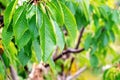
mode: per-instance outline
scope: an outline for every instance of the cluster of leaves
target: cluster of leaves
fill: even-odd
[[[28,0],[24,1],[20,6],[18,3],[19,0],[11,0],[4,13],[4,27],[2,33],[2,41],[4,48],[4,53],[2,54],[2,58],[7,68],[11,65],[14,65],[18,70],[23,68],[24,66],[29,65],[28,63],[29,61],[34,62],[41,63],[39,62],[49,63],[50,67],[55,70],[55,65],[52,58],[52,54],[56,48],[57,46],[62,53],[66,44],[66,48],[73,47],[76,43],[77,36],[79,31],[80,30],[84,27],[86,29],[86,32],[84,32],[83,40],[85,40],[80,43],[84,44],[81,46],[84,47],[87,52],[90,48],[90,62],[93,68],[98,66],[98,60],[102,58],[97,56],[103,55],[105,56],[109,47],[109,43],[113,41],[114,43],[115,39],[115,32],[118,32],[118,26],[120,22],[120,14],[119,16],[120,11],[114,8],[112,8],[107,5],[106,4],[104,0],[99,1],[99,0],[94,1],[84,0],[32,0]],[[66,37],[62,31],[66,31],[68,35]],[[19,74],[22,74],[22,72],[18,71]],[[1,68],[4,65],[0,65]],[[10,0],[5,0],[8,1]]]
[[[103,80],[119,80],[120,78],[120,70],[118,65],[117,67],[113,67],[109,69],[104,72]]]
[[[64,3],[56,0],[50,1],[46,1],[44,0],[31,3],[32,2],[25,2],[21,5],[19,7],[18,3],[18,0],[12,0],[6,9],[4,13],[4,27],[2,33],[2,41],[5,50],[2,56],[5,63],[5,66],[6,64],[8,68],[10,64],[13,64],[18,65],[15,63],[20,63],[24,66],[26,65],[31,58],[33,56],[32,61],[37,62],[49,62],[49,64],[52,64],[51,54],[52,54],[57,45],[61,51],[63,50],[65,42],[64,36],[62,30],[63,29],[65,25],[66,30],[68,31],[69,39],[72,43],[70,44],[74,44],[74,40],[76,39],[77,31],[77,25],[74,17],[70,10],[68,9]]]

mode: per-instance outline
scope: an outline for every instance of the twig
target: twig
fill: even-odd
[[[66,80],[71,80],[76,78],[83,72],[88,68],[85,66],[84,67],[79,69],[74,75],[68,76]]]
[[[83,27],[80,32],[79,35],[77,43],[75,47],[75,49],[78,49],[81,42],[81,39],[85,28]],[[71,62],[69,68],[69,72],[70,70],[72,65],[75,59],[76,58],[72,57]]]
[[[10,71],[12,79],[13,80],[18,80],[17,72],[15,70],[13,66],[10,66]]]
[[[55,58],[54,57],[54,61],[56,61],[64,55],[68,54],[69,53],[79,53],[85,50],[84,49],[84,48],[80,49],[68,49],[62,52],[62,54],[61,54]]]
[[[65,50],[59,55],[55,58],[54,59],[53,58],[54,62],[61,58],[63,55],[66,55],[70,53],[79,53],[85,50],[84,48],[80,49],[77,48],[79,47],[81,40],[84,30],[84,26],[81,31],[80,32],[80,33],[77,44],[76,43],[75,49],[69,49]],[[49,65],[50,64],[46,64],[45,67],[48,67]],[[71,63],[71,65],[72,65],[72,64]]]
[[[83,49],[78,49],[79,45],[81,41],[82,36],[84,31],[84,26],[81,31],[80,32],[80,33],[77,44],[76,45],[75,49],[68,49],[62,52],[62,54],[61,54],[53,60],[55,61],[60,58],[64,55],[68,54],[69,53],[78,53],[84,51],[84,47]]]
[[[72,57],[71,60],[69,68],[69,72],[68,73],[70,72],[72,65],[75,59],[76,58]]]
[[[83,33],[85,28],[83,27],[81,31],[80,32],[78,39],[78,41],[76,45],[75,49],[79,49],[78,48],[80,44]]]
[[[66,55],[70,53],[72,53],[76,54],[81,52],[85,50],[84,48],[80,49],[68,49],[63,51],[60,55],[53,59],[55,63],[58,59],[59,59],[64,55]],[[46,64],[45,67],[48,67],[49,65],[50,64]]]

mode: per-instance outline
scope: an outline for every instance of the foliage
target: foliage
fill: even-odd
[[[103,80],[119,80],[120,78],[120,74],[119,67],[115,67],[117,68],[113,67],[105,71],[104,75]]]
[[[2,33],[2,43],[4,47],[4,53],[1,55],[7,69],[10,65],[14,65],[15,68],[18,72],[19,76],[26,78],[26,76],[21,75],[22,71],[26,74],[25,68],[23,67],[28,66],[28,68],[32,68],[29,65],[35,62],[36,63],[41,63],[41,62],[50,64],[50,66],[52,70],[56,69],[57,74],[62,71],[61,67],[59,65],[65,64],[64,65],[67,71],[68,67],[69,69],[70,60],[64,62],[63,60],[59,60],[55,63],[54,64],[53,54],[57,47],[60,53],[69,48],[74,48],[77,43],[78,36],[80,31],[84,28],[85,28],[85,30],[83,34],[82,39],[80,43],[80,47],[83,47],[85,50],[82,55],[78,55],[76,58],[77,60],[82,61],[84,61],[79,64],[81,66],[87,65],[85,66],[96,68],[103,65],[107,64],[106,57],[109,52],[114,52],[110,54],[115,57],[116,57],[116,55],[110,44],[113,42],[115,42],[116,38],[115,38],[119,31],[120,17],[120,11],[118,10],[118,6],[114,6],[114,3],[110,6],[109,2],[112,0],[104,1],[106,0],[50,0],[26,0],[20,3],[22,3],[23,4],[18,4],[20,0],[5,0],[6,4],[1,0],[0,3],[2,3],[6,8],[4,12],[3,11],[4,17],[4,27]],[[89,58],[86,57],[87,53],[89,53]],[[0,73],[5,73],[5,68],[3,72],[2,70]],[[4,64],[0,63],[0,67],[4,66],[2,65]],[[66,36],[64,32],[68,32]],[[18,71],[20,70],[18,69],[23,68],[23,70]],[[72,56],[75,57],[74,53]],[[88,63],[83,63],[86,62]]]

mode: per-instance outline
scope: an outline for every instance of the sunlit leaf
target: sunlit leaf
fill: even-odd
[[[18,58],[22,65],[25,66],[27,64],[31,57],[31,46],[27,45],[26,48],[22,48],[18,54]],[[27,52],[28,51],[30,52]]]
[[[28,27],[32,38],[33,40],[37,38],[39,36],[38,29],[36,25],[36,16],[34,15],[29,21],[29,27]]]
[[[38,40],[34,40],[33,43],[33,48],[36,54],[36,55],[38,62],[40,62],[42,58],[42,54],[41,49],[39,43],[39,41]]]
[[[75,41],[77,34],[77,26],[76,21],[73,14],[71,12],[64,4],[61,4],[63,9],[64,15],[64,19],[66,28],[67,28],[68,34],[70,37],[71,43],[72,45]]]
[[[1,56],[3,61],[4,61],[4,63],[7,69],[8,68],[10,64],[10,60],[9,57],[11,57],[7,55],[5,51]]]
[[[31,39],[30,32],[28,31],[26,31],[23,36],[19,39],[16,40],[16,43],[19,49],[23,48],[26,44],[27,46],[28,41],[29,43],[30,37]]]
[[[63,20],[63,15],[62,15],[60,10],[52,3],[48,3],[47,6],[48,4],[48,8],[50,12],[50,13],[53,18],[58,24],[62,26],[63,24],[64,18]]]
[[[53,59],[49,58],[48,62],[49,62],[51,68],[54,74],[56,74],[56,67],[54,62]]]
[[[43,25],[42,25],[40,30],[40,34],[41,38],[40,36],[40,42],[43,53],[43,60],[46,61],[47,61],[50,56],[52,52],[55,48],[56,41],[54,32],[53,27],[51,22],[46,14],[44,14],[43,19]]]
[[[16,6],[18,2],[18,0],[13,0],[6,9],[4,15],[4,23],[7,29],[10,24],[14,13],[16,8]]]
[[[13,26],[13,31],[16,39],[20,39],[25,32],[28,29],[27,19],[26,19],[26,10],[23,10],[24,8],[18,8],[16,11],[14,16],[14,21],[17,20],[17,22],[15,22],[15,24],[13,24],[14,26]],[[21,15],[18,16],[18,13],[21,12]],[[14,23],[14,22],[13,22]]]
[[[39,28],[41,28],[43,21],[43,17],[42,12],[38,6],[36,6],[36,24],[39,30]]]
[[[63,32],[62,31],[56,22],[53,23],[55,24],[53,24],[55,29],[56,37],[57,44],[61,51],[64,49],[65,42]]]
[[[3,42],[4,46],[8,46],[8,45],[13,37],[13,31],[11,29],[7,30],[4,28],[2,32],[2,44]]]
[[[5,72],[4,65],[0,60],[0,80],[4,80],[5,78]]]
[[[119,14],[116,9],[115,11],[114,9],[112,16],[112,20],[117,24],[118,24],[120,20],[119,18]]]
[[[89,21],[90,17],[89,16],[89,0],[83,0],[79,2],[80,5],[78,6],[82,8],[84,15],[87,21]]]

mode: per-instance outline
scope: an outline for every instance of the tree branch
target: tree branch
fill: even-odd
[[[65,50],[59,55],[57,57],[53,59],[55,63],[58,59],[59,59],[64,55],[66,55],[70,53],[72,53],[76,54],[81,52],[85,50],[84,48],[80,49],[69,49]],[[45,67],[48,67],[49,65],[50,64],[46,64]]]
[[[83,33],[85,28],[83,27],[80,32],[77,43],[75,47],[75,49],[69,49],[65,50],[59,55],[53,59],[55,63],[58,59],[59,59],[64,55],[66,55],[70,53],[75,53],[73,54],[78,53],[79,53],[85,50],[84,48],[80,49],[78,49],[78,48],[80,44]],[[46,64],[45,67],[48,67],[49,65],[50,64]],[[71,65],[72,65],[72,64],[71,63]]]
[[[10,71],[12,79],[13,80],[18,80],[17,72],[16,71],[13,66],[10,66]]]
[[[84,67],[79,69],[74,75],[68,76],[66,80],[71,80],[76,78],[83,72],[88,68],[85,66]]]
[[[84,49],[84,48],[80,49],[68,49],[63,51],[62,54],[61,54],[55,58],[54,57],[54,61],[56,61],[64,55],[71,53],[79,53],[85,50]]]
[[[69,68],[69,72],[70,72],[72,65],[75,59],[76,58],[72,57],[71,60]]]
[[[75,49],[78,49],[81,42],[81,39],[85,28],[83,27],[80,32],[79,35],[77,43],[75,47]],[[73,57],[72,57],[69,69],[70,72],[70,70],[74,60],[76,59]]]
[[[85,28],[83,27],[80,32],[78,39],[78,41],[75,47],[75,49],[78,49],[79,45],[80,45],[81,39]]]

